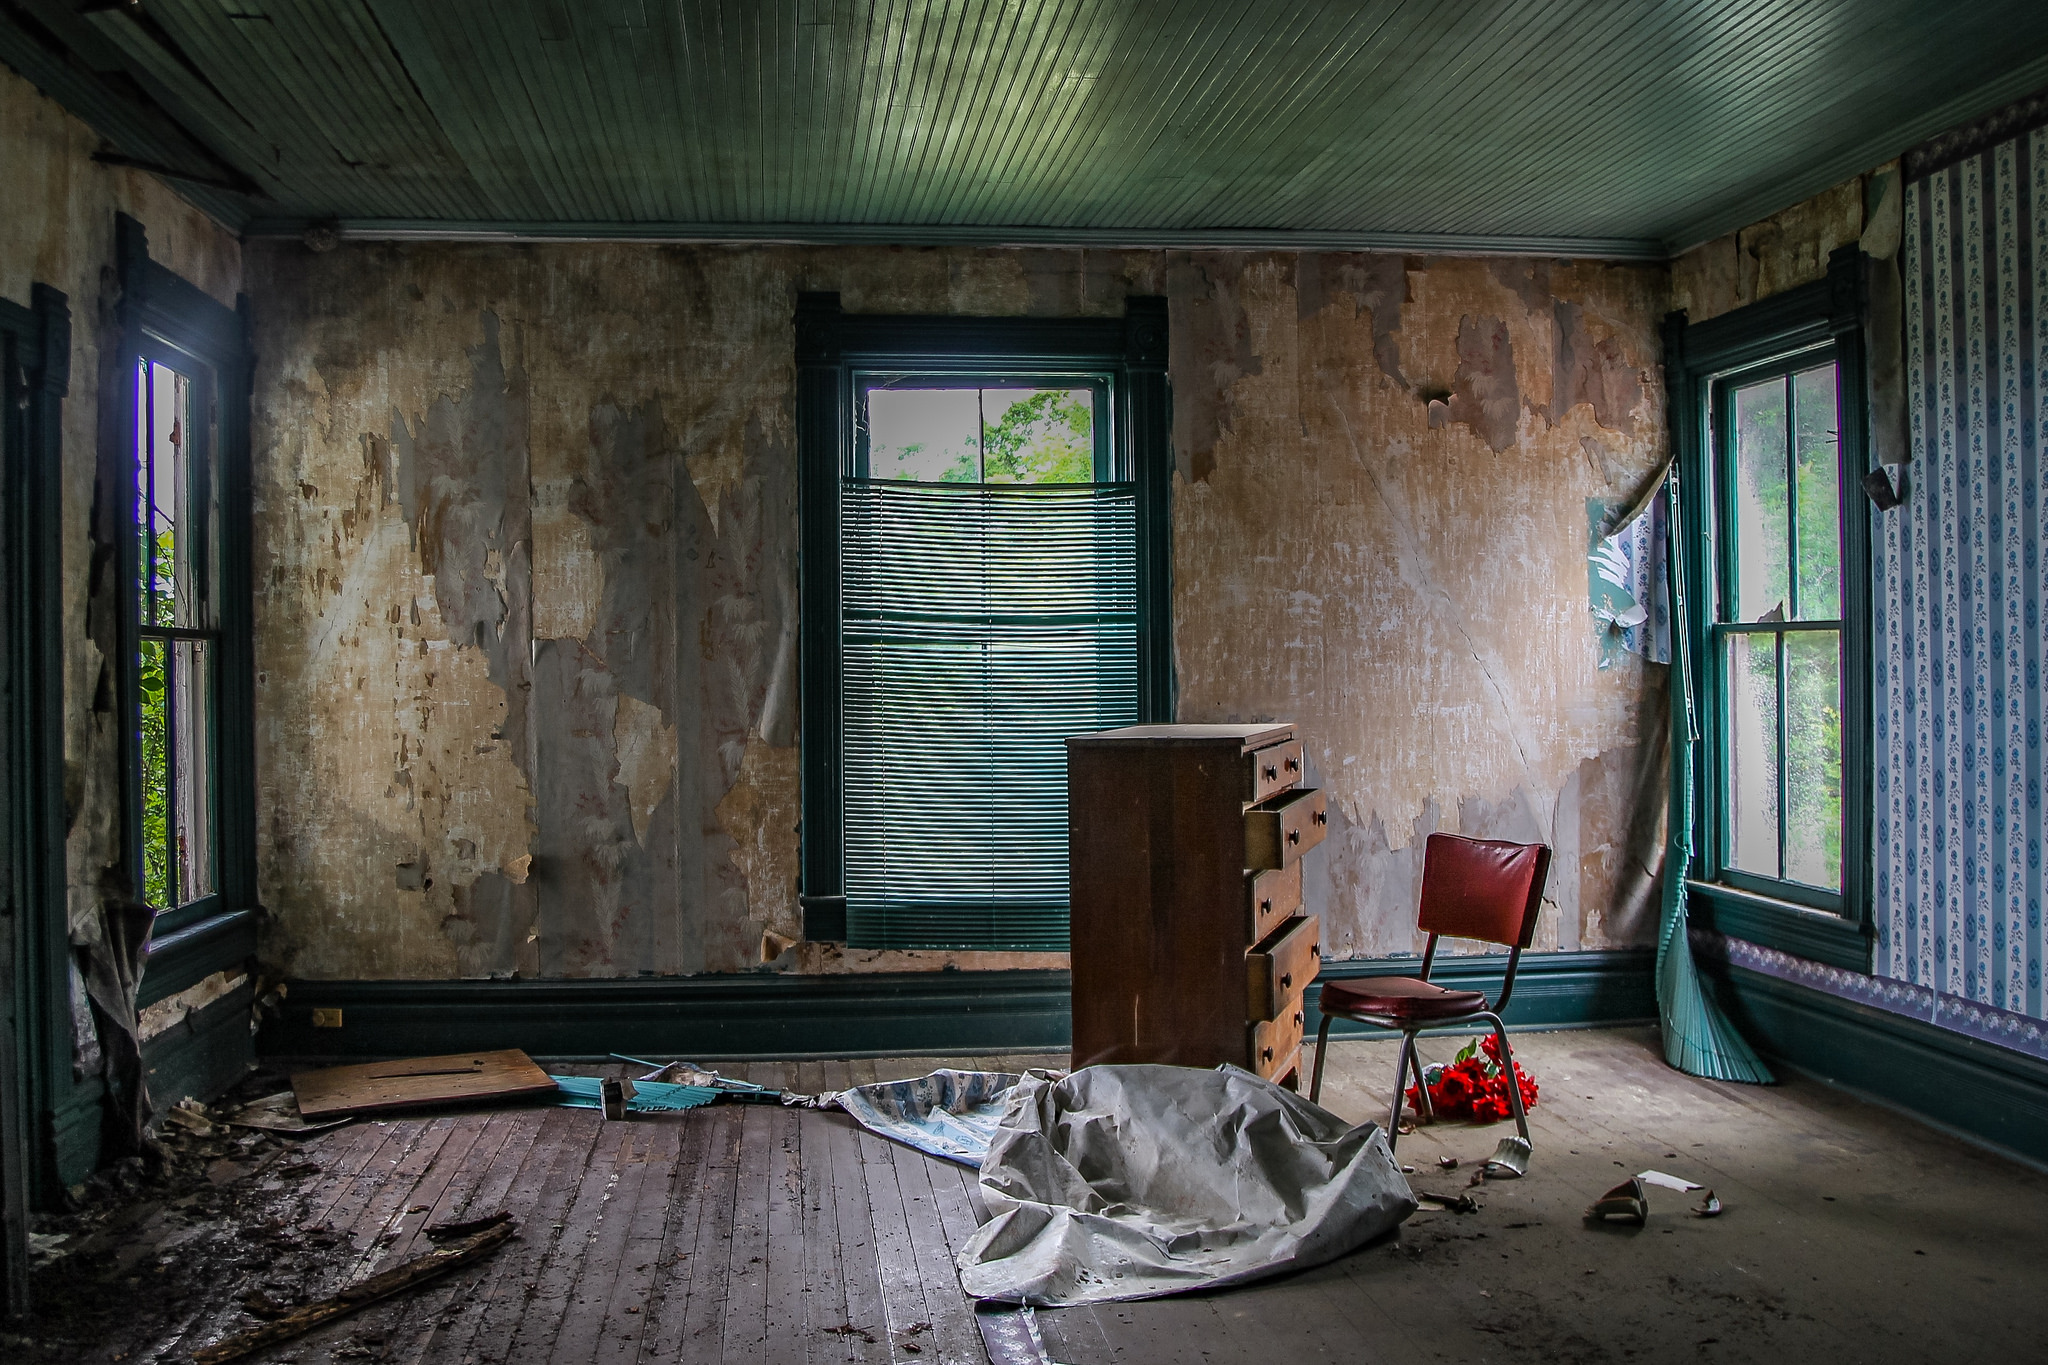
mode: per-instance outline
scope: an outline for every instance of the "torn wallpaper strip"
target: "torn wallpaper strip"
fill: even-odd
[[[1589,499],[1587,505],[1590,528],[1589,603],[1600,634],[1600,669],[1615,667],[1624,652],[1637,654],[1651,662],[1669,664],[1671,656],[1666,523],[1667,514],[1662,478],[1614,525],[1619,508],[1607,500]]]

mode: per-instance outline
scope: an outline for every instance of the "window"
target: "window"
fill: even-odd
[[[1719,496],[1720,559],[1713,631],[1721,688],[1719,792],[1726,879],[1797,898],[1809,890],[1840,894],[1842,879],[1842,498],[1836,365],[1831,350],[1792,358],[1756,373],[1714,381],[1714,476]]]
[[[1849,248],[1832,259],[1829,278],[1692,327],[1675,314],[1666,338],[1682,501],[1681,574],[1688,605],[1691,705],[1698,724],[1691,889],[1705,921],[1727,933],[1861,970],[1868,964],[1868,509],[1859,484],[1865,471],[1860,256]]]
[[[804,884],[807,935],[860,947],[1064,950],[1067,945],[1066,737],[1162,716],[1165,612],[1148,599],[1164,593],[1163,324],[1139,301],[1132,318],[1086,322],[848,317],[808,295],[798,336],[836,340],[805,355],[799,423],[805,469]],[[1134,329],[1156,340],[1157,357],[1130,357]]]
[[[208,368],[155,345],[137,360],[133,375],[135,450],[131,533],[135,540],[136,734],[141,766],[139,822],[143,897],[161,911],[192,903],[215,892],[215,669],[219,637],[211,549],[218,539],[218,507],[210,474],[213,386]]]
[[[255,946],[253,679],[250,615],[247,360],[242,317],[148,257],[146,236],[135,219],[117,216],[123,323],[122,421],[108,424],[100,471],[112,519],[94,534],[113,537],[118,584],[119,697],[124,716],[124,833],[134,894],[157,912],[139,1002],[146,1005],[250,956]]]

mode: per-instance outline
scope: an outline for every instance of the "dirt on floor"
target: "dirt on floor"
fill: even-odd
[[[157,1118],[155,1141],[146,1156],[125,1158],[72,1189],[69,1211],[38,1216],[32,1227],[32,1316],[0,1336],[0,1357],[25,1365],[182,1359],[178,1343],[193,1325],[216,1322],[239,1306],[248,1326],[301,1302],[333,1269],[341,1238],[318,1227],[304,1227],[300,1183],[320,1170],[299,1154],[303,1138],[224,1124],[220,1118],[244,1103],[288,1088],[282,1075],[257,1070],[213,1107],[187,1105],[179,1114]],[[375,1343],[363,1343],[364,1358],[375,1357]]]

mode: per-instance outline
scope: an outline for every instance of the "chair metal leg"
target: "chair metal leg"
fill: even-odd
[[[1483,1017],[1489,1021],[1501,1048],[1502,1066],[1507,1077],[1511,1108],[1520,1137],[1526,1144],[1531,1140],[1524,1107],[1518,1083],[1515,1079],[1514,1062],[1506,1030],[1498,1014],[1486,1013]]]
[[[1312,1104],[1319,1102],[1320,1089],[1326,1056],[1328,1036],[1333,1018],[1325,1013],[1322,1017],[1317,1037],[1316,1054],[1309,1097]]]
[[[1403,1104],[1409,1058],[1413,1051],[1415,1035],[1411,1032],[1405,1034],[1397,1059],[1397,1067],[1389,1122],[1387,1130],[1390,1153],[1395,1148],[1399,1134],[1401,1109]]]
[[[1526,1174],[1533,1152],[1525,1111],[1515,1074],[1513,1056],[1503,1023],[1495,1013],[1483,1015],[1491,1024],[1501,1051],[1501,1061],[1508,1087],[1511,1109],[1517,1124],[1518,1136],[1500,1139],[1492,1156],[1483,1164],[1487,1175],[1520,1177]]]

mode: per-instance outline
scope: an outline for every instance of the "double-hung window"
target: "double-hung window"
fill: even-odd
[[[133,663],[136,741],[140,768],[138,825],[143,898],[160,911],[191,905],[217,893],[217,668],[221,630],[215,591],[219,576],[212,554],[219,538],[219,508],[212,471],[215,384],[209,367],[154,340],[135,357],[129,399],[134,406],[133,497],[128,531],[133,540],[136,653]]]
[[[798,319],[801,373],[799,426],[804,458],[804,887],[807,935],[865,948],[1063,950],[1068,946],[1066,737],[1164,716],[1164,326],[1141,300],[1128,318],[1068,322],[848,316],[810,295]]]
[[[1831,345],[1713,381],[1713,468],[1719,528],[1712,632],[1719,694],[1717,792],[1724,881],[1838,911],[1842,889],[1843,587],[1841,571],[1844,504],[1838,417],[1839,368]]]
[[[1866,468],[1860,259],[1852,249],[1837,254],[1826,279],[1695,326],[1676,314],[1667,332],[1667,361],[1681,494],[1681,570],[1690,658],[1690,711],[1696,722],[1691,888],[1703,920],[1728,933],[1841,965],[1867,967],[1869,779],[1868,506],[1860,485]]]
[[[143,226],[121,215],[116,234],[122,286],[123,363],[118,392],[123,412],[102,452],[102,478],[112,495],[109,523],[118,574],[118,674],[124,733],[125,838],[135,894],[156,912],[139,1003],[148,1004],[247,958],[255,948],[253,681],[249,554],[248,365],[244,318],[149,257]]]

